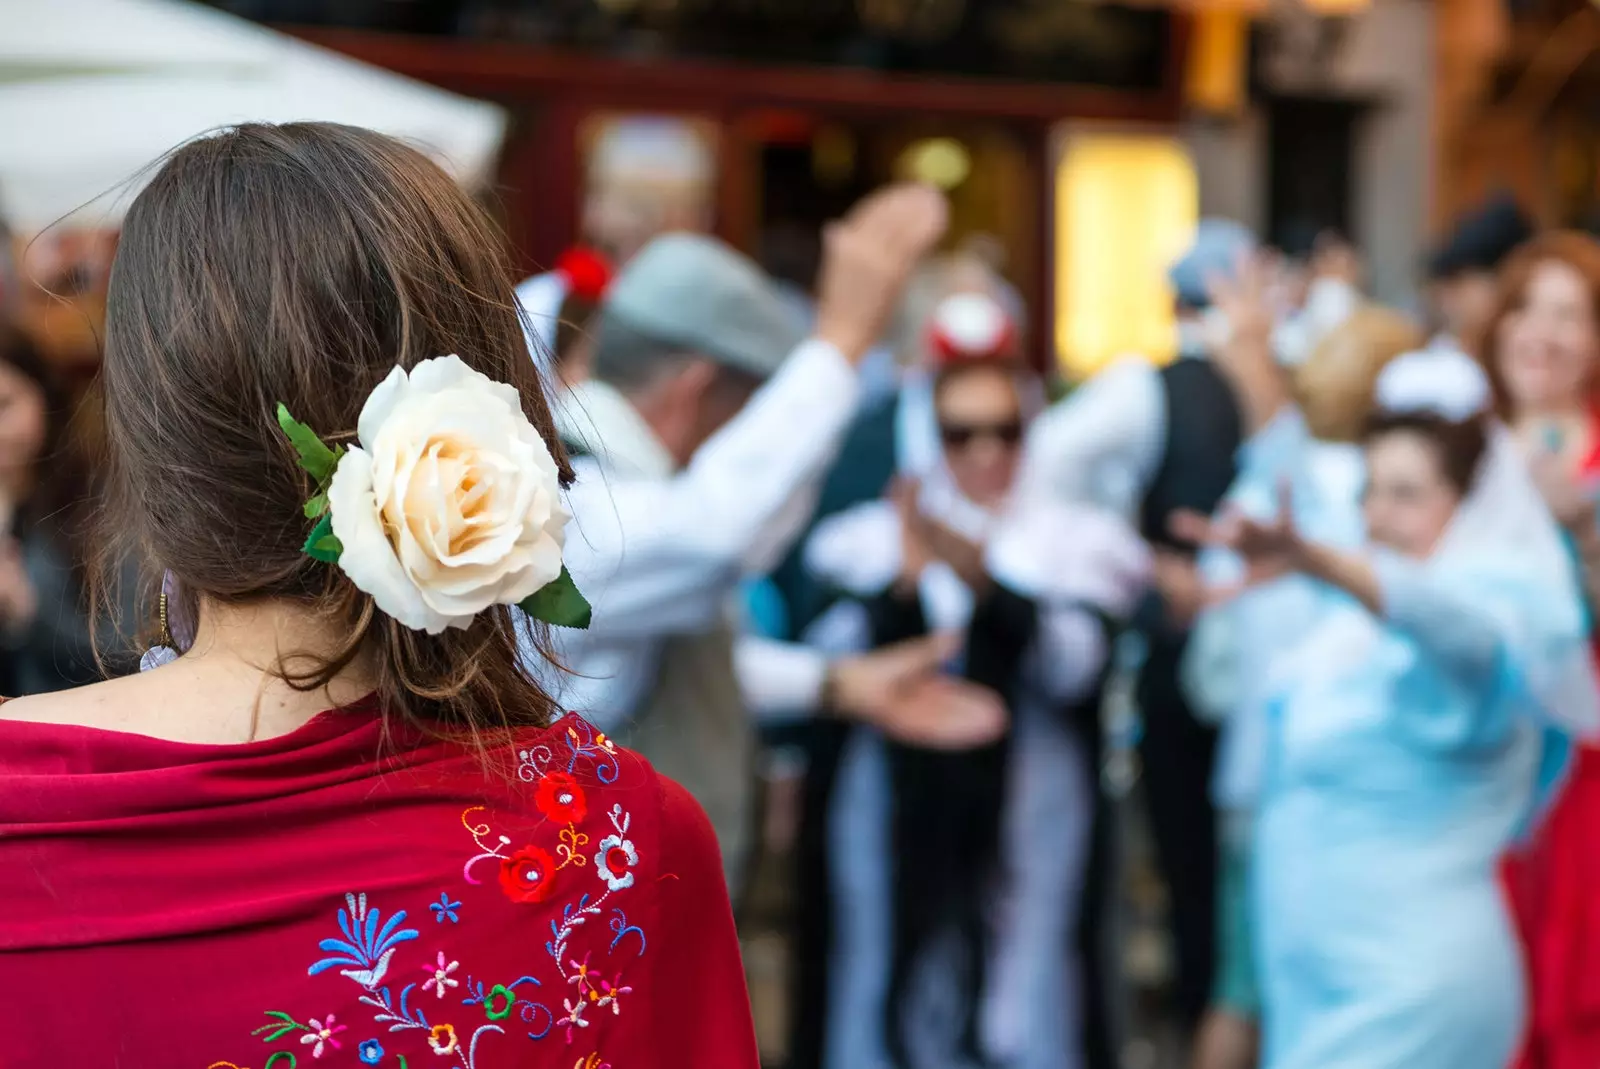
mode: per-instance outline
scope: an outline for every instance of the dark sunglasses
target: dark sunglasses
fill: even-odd
[[[1022,422],[1016,418],[1004,422],[980,424],[965,424],[941,423],[939,429],[941,440],[946,447],[959,450],[967,447],[977,440],[984,438],[992,439],[1005,446],[1015,446],[1021,441],[1024,431]]]

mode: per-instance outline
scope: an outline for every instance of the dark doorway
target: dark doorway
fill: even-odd
[[[1353,200],[1353,157],[1358,123],[1370,106],[1362,101],[1278,97],[1268,101],[1268,240],[1280,249],[1301,245],[1308,236],[1329,230],[1351,237],[1355,211]]]

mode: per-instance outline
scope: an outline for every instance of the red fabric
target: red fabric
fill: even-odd
[[[716,842],[703,812],[683,790],[573,716],[482,758],[441,742],[383,739],[380,718],[371,707],[323,714],[289,736],[234,747],[194,746],[81,728],[0,722],[0,1065],[280,1069],[374,1065],[422,1069],[515,1067],[754,1069],[758,1063],[741,963]]]
[[[1560,796],[1531,843],[1508,858],[1504,868],[1507,887],[1528,962],[1531,1010],[1526,1045],[1515,1065],[1520,1069],[1594,1069],[1600,1065],[1600,749],[1585,746],[1576,751]]]
[[[1521,937],[1529,975],[1530,1009],[1527,1035],[1514,1069],[1593,1069],[1600,1066],[1600,747],[1575,747],[1559,796],[1529,843],[1510,855],[1503,866],[1504,882]],[[1578,464],[1579,476],[1600,476],[1600,436],[1597,432],[1593,449]]]

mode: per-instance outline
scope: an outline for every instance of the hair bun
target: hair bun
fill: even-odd
[[[1435,347],[1402,354],[1389,363],[1379,375],[1375,387],[1375,403],[1380,410],[1393,413],[1426,413],[1461,423],[1490,409],[1491,389],[1487,376],[1477,362],[1457,350]]]
[[[612,267],[608,260],[595,250],[580,246],[564,251],[556,262],[554,270],[565,278],[570,294],[597,305],[602,300],[614,274]]]

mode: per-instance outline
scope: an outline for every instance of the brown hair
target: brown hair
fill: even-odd
[[[595,325],[594,319],[600,308],[600,304],[581,294],[569,293],[563,298],[557,317],[553,356],[556,367],[560,367],[566,363],[575,345],[582,339],[591,334]]]
[[[1523,307],[1528,286],[1537,268],[1543,263],[1557,261],[1575,270],[1583,279],[1596,317],[1600,321],[1600,243],[1588,235],[1574,231],[1551,231],[1537,236],[1521,246],[1506,260],[1499,273],[1496,309],[1473,348],[1489,379],[1493,393],[1497,414],[1506,419],[1513,418],[1512,403],[1499,367],[1498,337],[1499,329],[1505,317]]]
[[[1379,439],[1393,434],[1412,434],[1424,438],[1433,448],[1442,474],[1460,496],[1464,497],[1471,489],[1488,448],[1489,430],[1486,417],[1480,416],[1461,421],[1453,421],[1429,412],[1399,412],[1378,410],[1367,418],[1361,437],[1362,443],[1369,446]]]
[[[1313,436],[1328,441],[1353,442],[1359,440],[1365,420],[1373,407],[1375,386],[1379,373],[1395,357],[1419,347],[1423,340],[1420,330],[1401,314],[1374,305],[1359,308],[1345,322],[1326,336],[1294,374],[1294,391]]]
[[[132,204],[125,220],[109,287],[104,374],[109,486],[104,521],[109,553],[98,570],[100,589],[129,552],[173,573],[190,602],[240,603],[263,598],[293,598],[347,628],[347,639],[335,650],[292,651],[274,670],[297,689],[317,690],[358,658],[374,666],[378,699],[386,714],[438,733],[481,740],[489,729],[550,722],[554,707],[521,660],[517,633],[527,620],[503,605],[481,614],[469,628],[433,636],[406,628],[382,613],[337,569],[300,552],[311,523],[300,508],[314,490],[274,418],[278,402],[330,442],[351,442],[365,397],[391,369],[452,352],[483,374],[518,388],[524,410],[555,456],[564,483],[572,478],[525,342],[502,240],[483,214],[444,172],[413,148],[369,130],[323,123],[251,124],[193,142],[174,152]]]

